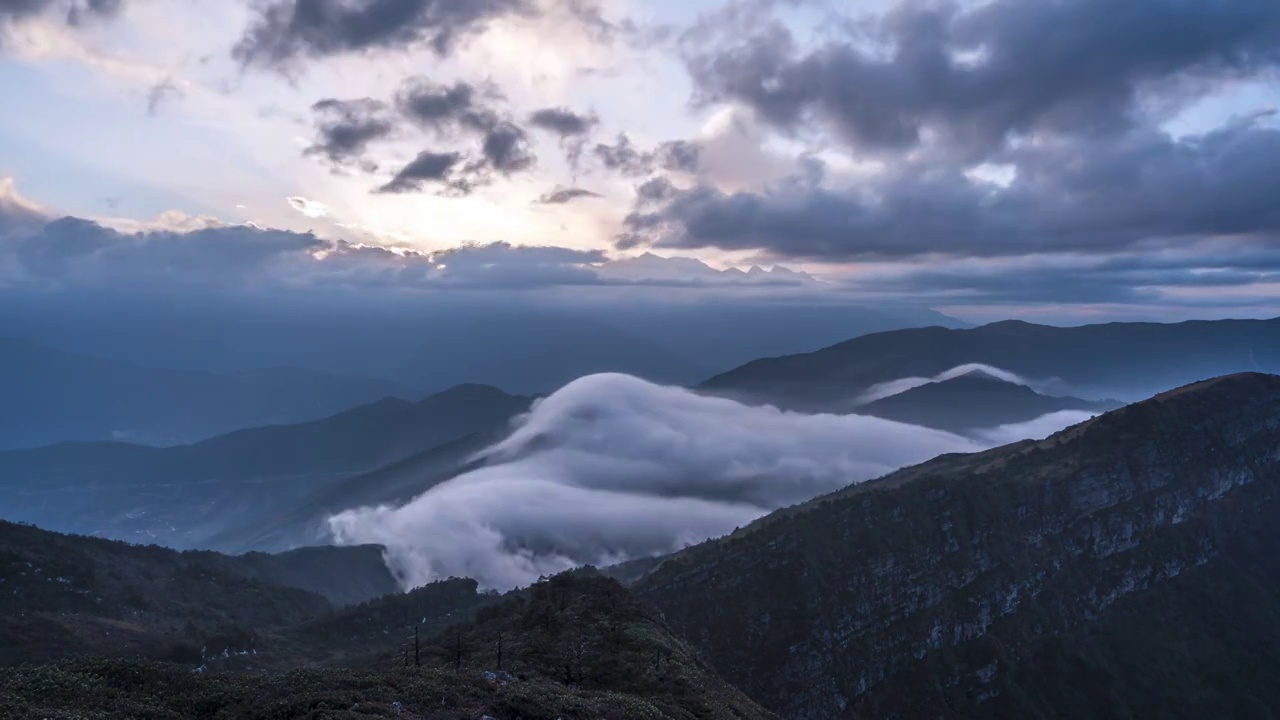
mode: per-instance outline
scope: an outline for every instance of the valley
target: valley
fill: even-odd
[[[57,534],[26,525],[0,524],[4,664],[48,662],[9,673],[0,688],[0,707],[17,712],[99,712],[126,706],[154,713],[193,713],[192,697],[252,718],[288,710],[398,707],[423,717],[552,713],[570,717],[940,717],[959,710],[969,717],[1073,717],[1120,709],[1206,712],[1271,707],[1267,638],[1280,638],[1280,624],[1272,620],[1275,535],[1268,520],[1280,470],[1280,378],[1249,372],[1192,384],[1113,411],[1048,436],[970,454],[948,454],[769,514],[725,536],[626,567],[569,571],[503,593],[462,578],[437,580],[403,594],[377,546],[309,548],[276,555],[174,550]],[[1200,662],[1257,664],[1250,673],[1204,674]],[[1204,635],[1241,614],[1252,618],[1248,629]],[[1146,671],[1133,663],[1158,646],[1166,660]],[[164,700],[145,689],[153,685],[190,687]],[[1072,694],[1081,681],[1106,693]],[[1179,632],[1162,630],[1176,616]],[[86,688],[67,695],[67,682]]]

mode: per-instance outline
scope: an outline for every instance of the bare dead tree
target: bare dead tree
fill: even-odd
[[[415,667],[420,667],[419,642],[419,625],[415,625],[414,630],[414,661]]]
[[[497,670],[502,672],[503,648],[503,635],[500,631],[497,636]]]

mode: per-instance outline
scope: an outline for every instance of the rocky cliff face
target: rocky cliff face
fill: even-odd
[[[1221,623],[1228,633],[1241,631],[1234,615],[1268,612],[1280,598],[1280,533],[1273,529],[1280,486],[1280,377],[1246,373],[1193,385],[1114,412],[1051,437],[969,456],[947,456],[770,516],[726,538],[688,550],[661,565],[636,585],[637,593],[698,647],[725,678],[786,718],[941,717],[1012,714],[1052,717],[1109,711],[1121,718],[1162,706],[1210,711],[1231,700],[1276,710],[1280,702],[1264,681],[1240,687],[1245,657],[1201,626]],[[1176,636],[1180,644],[1165,672],[1125,670],[1126,659],[1166,650],[1150,646]],[[1244,633],[1280,639],[1280,620],[1267,615]],[[1112,688],[1106,698],[1070,696],[1073,681]],[[1207,653],[1222,671],[1221,681],[1203,676]],[[1200,693],[1190,698],[1182,677],[1194,678]],[[1280,652],[1260,653],[1273,664]]]

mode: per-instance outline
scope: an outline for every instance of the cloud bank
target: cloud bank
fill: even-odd
[[[387,562],[407,588],[448,576],[472,576],[489,588],[510,588],[583,563],[602,564],[665,553],[730,531],[772,511],[946,453],[975,451],[1012,439],[1047,433],[1086,418],[1086,414],[1059,414],[1027,424],[994,429],[982,441],[871,417],[797,414],[766,407],[748,407],[726,399],[701,396],[683,389],[654,385],[627,375],[603,374],[578,379],[539,402],[506,439],[480,454],[486,465],[433,488],[401,507],[355,508],[330,518],[330,530],[339,544],[378,543],[388,547]]]

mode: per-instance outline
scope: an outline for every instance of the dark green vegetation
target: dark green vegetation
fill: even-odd
[[[399,586],[383,560],[383,548],[377,544],[345,547],[325,546],[306,547],[275,554],[252,552],[236,556],[227,556],[209,552],[189,551],[188,556],[227,563],[240,575],[266,583],[301,589],[324,596],[332,603],[339,606],[355,604],[397,592]]]
[[[80,654],[131,655],[198,663],[201,646],[252,651],[260,629],[300,624],[331,612],[334,607],[395,591],[395,584],[381,559],[380,547],[314,548],[277,555],[252,554],[238,557],[199,551],[178,552],[170,549],[52,533],[29,526],[0,522],[0,664],[58,659]]]
[[[708,718],[771,718],[770,714],[745,700],[714,707],[710,714],[698,714],[705,706],[687,710],[680,705],[626,693],[567,687],[555,680],[533,677],[508,683],[473,670],[458,672],[433,668],[333,669],[298,670],[282,674],[236,674],[202,675],[172,665],[122,660],[98,660],[19,668],[0,675],[0,716],[16,719],[39,718],[50,720],[113,720],[124,717],[157,720],[186,720],[190,718],[219,718],[225,720],[281,720],[287,718],[408,718],[420,720],[472,720],[488,716],[500,720],[654,720]]]
[[[49,533],[25,526],[0,524],[0,664],[47,663],[6,669],[0,675],[0,718],[147,717],[332,717],[515,718],[766,718],[771,716],[715,675],[686,644],[672,635],[655,612],[639,605],[621,584],[590,571],[561,575],[504,596],[478,592],[475,581],[454,579],[336,610],[320,595],[271,583],[258,575],[263,563],[209,553],[176,551]]]
[[[700,388],[709,392],[801,410],[853,411],[852,401],[871,385],[907,377],[932,377],[963,364],[978,363],[993,365],[1037,381],[1062,380],[1072,394],[1093,398],[1139,399],[1171,387],[1223,374],[1249,371],[1280,372],[1280,318],[1269,320],[1190,321],[1176,324],[1116,323],[1065,328],[1036,325],[1019,321],[1000,322],[972,329],[922,328],[868,334],[811,353],[757,360],[706,381]]]
[[[272,652],[255,658],[257,666],[287,669],[299,666],[384,666],[388,663],[401,665],[416,625],[420,649],[424,654],[431,637],[453,625],[471,620],[476,611],[497,601],[501,596],[494,592],[480,592],[476,580],[454,578],[429,584],[405,593],[391,594],[337,610],[276,632]]]
[[[389,491],[384,476],[365,477],[371,470],[424,456],[449,458],[440,471],[454,469],[464,456],[447,452],[453,441],[502,431],[513,416],[527,409],[531,399],[512,396],[489,386],[459,386],[416,403],[389,398],[308,423],[254,428],[223,435],[191,445],[159,448],[121,443],[64,443],[43,448],[0,453],[0,504],[7,519],[26,521],[51,529],[182,547],[210,547],[233,551],[253,549],[278,550],[315,541],[326,514],[362,504],[396,500],[399,492],[421,492],[431,483],[421,471]]]
[[[712,718],[751,718],[768,716],[738,690],[716,677],[688,645],[670,633],[656,611],[641,605],[619,582],[589,570],[558,575],[478,609],[473,620],[442,632],[430,646],[433,662],[444,666],[501,669],[521,677],[551,678],[571,687],[623,693],[637,699],[629,717]]]
[[[971,430],[1024,422],[1055,412],[1069,410],[1101,412],[1119,407],[1120,403],[1112,401],[1091,401],[1070,397],[1056,397],[1043,395],[1028,387],[1004,381],[978,371],[940,382],[927,384],[857,407],[857,413],[959,433]]]
[[[278,423],[295,423],[325,416],[400,391],[395,385],[375,380],[356,379],[296,368],[221,373],[199,370],[147,368],[116,361],[57,350],[21,340],[0,338],[0,397],[4,398],[5,412],[0,413],[0,450],[44,445],[67,440],[125,440],[150,444],[190,442],[245,427]]]
[[[1039,442],[1022,442],[976,455],[946,456],[769,516],[725,538],[689,549],[666,561],[632,586],[638,597],[659,610],[725,676],[757,700],[787,718],[1043,717],[1274,717],[1280,710],[1274,677],[1280,670],[1280,416],[1280,377],[1245,373],[1188,386],[1105,415]]]

